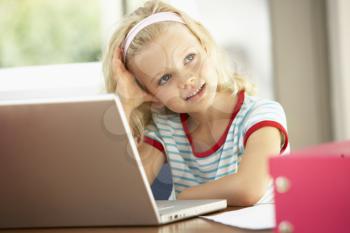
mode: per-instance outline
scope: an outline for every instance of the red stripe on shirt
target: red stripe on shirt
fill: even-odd
[[[154,147],[160,151],[165,154],[165,151],[163,145],[159,142],[149,137],[145,136],[144,137],[144,143],[146,143]]]
[[[281,149],[281,152],[282,154],[287,147],[288,143],[288,134],[284,127],[279,123],[274,121],[262,121],[257,123],[251,127],[249,129],[246,133],[244,137],[244,145],[245,147],[248,139],[251,135],[253,133],[259,129],[263,128],[264,127],[274,127],[280,130],[284,136],[284,143]]]

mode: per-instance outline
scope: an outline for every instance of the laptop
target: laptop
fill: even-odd
[[[113,94],[101,94],[103,95],[60,98],[0,101],[0,131],[1,135],[0,146],[0,228],[66,227],[97,226],[159,225],[216,211],[226,208],[227,204],[226,200],[195,200],[155,201],[152,194],[140,157],[119,98]]]

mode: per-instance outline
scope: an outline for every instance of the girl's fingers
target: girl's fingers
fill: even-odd
[[[137,101],[138,105],[144,102],[159,102],[157,98],[143,90],[137,83],[136,79],[126,68],[122,60],[121,61],[122,54],[122,50],[119,48],[115,48],[112,64],[113,66],[113,74],[114,72],[113,79],[117,82],[116,93],[125,99],[130,100]]]
[[[159,100],[157,98],[150,94],[145,94],[144,99],[146,100],[144,101],[151,102],[159,102]]]
[[[128,72],[125,67],[122,61],[121,60],[121,49],[119,48],[118,47],[115,51],[113,58],[113,61],[114,73],[126,74],[124,73]],[[116,78],[117,79],[119,75],[114,75],[114,78],[117,82]]]
[[[151,95],[147,94],[145,94],[144,97],[143,97],[146,102],[152,101],[153,99],[153,97]]]

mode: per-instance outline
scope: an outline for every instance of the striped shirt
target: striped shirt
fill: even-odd
[[[238,171],[241,158],[244,154],[245,149],[245,145],[250,135],[255,131],[266,126],[270,126],[278,128],[284,137],[281,152],[285,151],[288,146],[288,138],[286,120],[285,114],[283,108],[277,102],[247,95],[243,90],[238,93],[237,103],[232,111],[231,119],[225,131],[216,144],[208,150],[203,152],[198,152],[194,150],[190,133],[187,124],[188,114],[152,112],[153,123],[148,125],[145,130],[144,142],[154,146],[165,154],[171,170],[175,195],[190,187],[205,183],[212,180],[216,180],[227,175],[236,173]],[[272,197],[272,182],[260,202],[270,202]]]

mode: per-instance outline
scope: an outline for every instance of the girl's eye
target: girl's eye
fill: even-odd
[[[194,59],[195,55],[196,54],[190,53],[192,54],[187,55],[184,60],[184,64],[186,64],[190,62]]]
[[[162,76],[159,80],[158,84],[161,86],[165,84],[171,79],[171,75],[170,74],[166,74]]]

